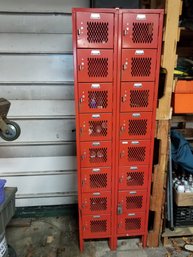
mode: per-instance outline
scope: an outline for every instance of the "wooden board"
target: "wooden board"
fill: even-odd
[[[159,103],[156,116],[157,120],[166,120],[171,119],[172,110],[171,109],[171,99],[173,88],[174,80],[173,76],[177,58],[176,53],[177,43],[179,39],[179,30],[178,25],[179,21],[179,17],[181,13],[182,9],[182,1],[180,0],[171,0],[166,2],[165,12],[167,13],[166,17],[165,36],[165,40],[163,44],[163,48],[162,67],[163,68],[167,70],[166,83],[165,81],[164,95],[159,101]]]
[[[169,229],[166,229],[164,233],[162,234],[163,244],[165,246],[169,245],[171,244],[169,240],[169,238],[181,237],[192,236],[193,232],[193,227],[178,227],[173,230],[173,231]]]
[[[156,138],[160,140],[159,149],[158,163],[154,168],[152,180],[152,192],[150,200],[150,210],[154,212],[154,215],[153,228],[148,234],[148,243],[147,243],[149,247],[157,247],[159,244],[159,239],[161,231],[162,221],[162,209],[163,203],[165,199],[165,195],[164,190],[165,192],[166,172],[167,168],[168,152],[168,136],[170,124],[170,122],[166,120],[159,120],[161,121],[157,121],[157,125]]]
[[[177,190],[174,190],[174,199],[177,206],[193,206],[193,194],[192,192],[188,193],[179,193],[175,191]]]

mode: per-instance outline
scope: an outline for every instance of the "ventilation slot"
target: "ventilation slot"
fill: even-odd
[[[127,175],[127,186],[143,186],[144,184],[144,173],[142,172],[128,172]]]
[[[87,39],[89,43],[100,43],[104,44],[108,42],[108,26],[109,26],[107,22],[87,22]]]
[[[145,147],[128,147],[128,160],[129,162],[133,162],[136,161],[141,162],[145,161],[146,149]]]
[[[134,43],[151,44],[153,40],[153,23],[133,23],[133,27],[132,38],[133,43]]]
[[[131,75],[134,77],[146,77],[150,76],[151,72],[151,63],[152,59],[150,58],[132,58],[131,63]]]
[[[108,58],[88,58],[88,76],[91,77],[107,77],[108,75]]]
[[[144,107],[144,108],[148,107],[149,103],[149,94],[150,94],[149,90],[131,90],[130,93],[130,107],[133,108],[139,108]]]
[[[126,198],[126,208],[129,209],[140,209],[142,208],[143,200],[143,196],[130,196]]]
[[[108,104],[108,91],[88,91],[88,104],[89,108],[94,109],[100,109],[107,108]]]
[[[147,132],[147,121],[146,119],[140,120],[129,120],[128,123],[128,134],[131,135],[136,136],[134,135],[145,136]]]
[[[90,175],[90,188],[106,188],[107,186],[107,174],[94,174]]]
[[[125,230],[139,230],[141,227],[141,219],[139,218],[127,218],[129,219],[125,219]]]
[[[89,152],[90,163],[100,163],[107,162],[107,148],[100,148],[94,149],[96,148],[91,148],[90,147]]]
[[[98,198],[90,198],[90,210],[93,211],[103,211],[107,210],[107,198],[105,197],[102,197]]]
[[[107,132],[108,121],[106,120],[102,120],[104,121],[89,121],[89,134],[92,138],[92,136],[95,137],[100,136],[98,137],[103,136],[103,137],[107,136],[107,134],[108,130]]]
[[[90,229],[92,233],[102,232],[106,232],[107,230],[107,221],[105,220],[93,220],[91,221],[90,222]]]

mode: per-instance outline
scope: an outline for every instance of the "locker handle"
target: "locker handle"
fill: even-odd
[[[83,102],[83,98],[81,97],[79,101],[81,104]]]
[[[80,36],[81,34],[81,29],[78,29],[77,31],[77,35]]]
[[[100,218],[102,216],[98,215],[94,215],[93,218]]]
[[[121,126],[120,129],[121,134],[122,133],[125,132],[125,126]]]
[[[132,194],[136,194],[138,192],[134,191],[131,191],[128,193]]]
[[[122,96],[121,98],[123,103],[126,102],[126,96]]]
[[[123,30],[123,34],[124,36],[128,35],[129,30],[128,26],[127,28]]]
[[[125,62],[123,65],[123,70],[126,70],[128,66],[128,62]]]
[[[84,68],[84,64],[80,64],[79,67],[79,71],[82,71]]]
[[[93,194],[94,196],[98,196],[102,194],[99,192],[94,192]]]
[[[93,171],[91,172],[100,172],[100,168],[95,168],[91,170]]]
[[[93,113],[92,118],[100,118],[100,114],[94,114]]]
[[[122,204],[119,203],[117,209],[117,214],[119,215],[123,214],[123,211]]]
[[[134,83],[134,87],[138,88],[141,87],[142,87],[142,83]]]
[[[135,216],[137,214],[133,213],[129,213],[128,216]]]
[[[123,158],[125,154],[125,152],[123,150],[120,154],[120,158]]]
[[[139,113],[134,113],[133,112],[132,117],[137,118],[141,116],[141,114]]]
[[[100,142],[93,142],[92,145],[95,146],[100,146]]]

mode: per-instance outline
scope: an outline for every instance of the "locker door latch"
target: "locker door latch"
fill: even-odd
[[[123,70],[126,70],[128,66],[128,61],[126,61],[123,65]]]
[[[119,215],[123,214],[123,211],[122,204],[119,203],[117,209],[117,214]]]

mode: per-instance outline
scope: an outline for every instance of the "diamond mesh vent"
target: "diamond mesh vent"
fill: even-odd
[[[106,232],[107,230],[107,220],[91,220],[90,223],[90,229],[92,233],[102,232]]]
[[[89,157],[90,163],[100,163],[107,162],[107,148],[89,148]]]
[[[107,175],[106,173],[104,174],[94,174],[90,175],[90,188],[106,188],[107,186]]]
[[[108,35],[109,26],[108,22],[87,22],[87,39],[89,43],[103,43],[103,44],[108,42],[108,38],[109,34]]]
[[[129,209],[141,209],[142,207],[143,200],[143,196],[128,196],[126,199],[126,208]]]
[[[149,97],[150,93],[149,90],[131,90],[130,93],[130,107],[133,108],[139,108],[144,107],[144,108],[148,107],[149,103]]]
[[[153,40],[153,23],[133,23],[132,39],[133,43],[134,43],[151,44]]]
[[[104,120],[100,121],[89,121],[89,134],[92,138],[93,135],[95,137],[100,136],[98,137],[103,136],[103,137],[107,136],[108,130],[108,122],[107,120]]]
[[[140,57],[133,57],[131,60],[131,75],[134,77],[146,77],[150,76],[151,72],[151,66],[152,58]]]
[[[108,91],[88,91],[88,104],[89,108],[94,109],[98,109],[107,108],[108,104]]]
[[[145,161],[146,152],[146,148],[144,147],[128,147],[128,161],[131,162],[136,161],[141,162]]]
[[[107,77],[108,75],[108,58],[88,58],[88,76],[91,77]]]
[[[147,120],[145,119],[142,119],[138,120],[129,120],[128,123],[128,134],[130,135],[134,135],[132,136],[138,135],[143,136],[147,134]]]
[[[144,182],[144,173],[142,172],[128,172],[127,175],[127,186],[143,186]]]
[[[125,220],[125,230],[139,230],[141,227],[141,219],[139,218],[128,218],[126,219]]]
[[[90,210],[93,211],[103,211],[107,210],[107,197],[101,197],[93,198],[95,197],[91,198],[90,199]]]

